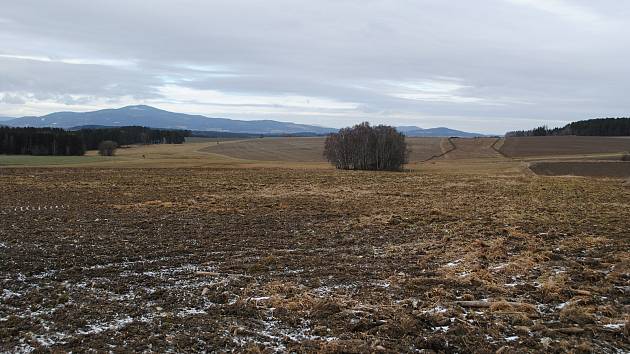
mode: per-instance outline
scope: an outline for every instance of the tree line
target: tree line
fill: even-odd
[[[180,144],[184,142],[186,137],[190,135],[190,131],[153,129],[144,127],[131,126],[127,127],[104,128],[100,129],[93,128],[70,131],[58,128],[0,127],[0,154],[39,155],[83,155],[86,150],[97,149],[102,141],[114,141],[119,145],[142,144]]]
[[[83,155],[85,152],[85,147],[82,139],[78,134],[57,128],[22,128],[0,127],[0,154],[35,155]]]
[[[402,170],[408,159],[409,150],[405,141],[405,136],[392,127],[383,125],[372,127],[365,122],[350,128],[344,128],[327,136],[324,149],[324,157],[338,169],[353,170],[376,170],[397,171]]]
[[[138,126],[127,126],[123,127],[99,128],[86,128],[76,131],[81,137],[85,145],[87,150],[91,150],[98,149],[99,144],[104,141],[112,141],[117,142],[118,146],[136,144],[180,144],[185,142],[185,138],[191,135],[191,131],[181,130],[173,130],[157,129]]]
[[[560,128],[549,128],[545,125],[531,130],[514,131],[506,133],[506,137],[541,136],[554,136],[565,135],[588,136],[630,136],[630,118],[599,118],[574,122]]]

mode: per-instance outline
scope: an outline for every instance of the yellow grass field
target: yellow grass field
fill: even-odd
[[[90,151],[84,156],[53,157],[39,156],[0,156],[0,166],[40,166],[79,165],[87,167],[101,166],[106,167],[256,167],[264,166],[271,167],[291,167],[330,168],[323,157],[324,137],[309,138],[221,139],[218,144],[216,139],[192,139],[189,143],[178,145],[137,145],[118,149],[115,157],[99,157],[95,151]],[[408,145],[411,151],[409,163],[414,164],[442,153],[445,139],[439,138],[408,138]]]

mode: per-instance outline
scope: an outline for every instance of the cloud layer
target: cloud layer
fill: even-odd
[[[175,111],[243,119],[273,119],[338,127],[362,121],[400,125],[441,126],[491,133],[543,124],[560,125],[567,121],[602,116],[630,116],[630,68],[630,3],[612,0],[482,0],[478,1],[404,0],[273,0],[264,2],[251,0],[183,1],[50,1],[1,1],[0,34],[0,116],[40,115],[59,110],[89,110],[141,103]]]

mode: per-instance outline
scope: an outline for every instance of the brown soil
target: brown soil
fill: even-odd
[[[226,142],[215,145],[211,145],[201,151],[214,153],[236,158],[248,160],[275,161],[321,162],[326,161],[323,157],[324,138],[318,137],[311,138],[266,138]]]
[[[425,138],[417,137],[406,138],[408,146],[411,151],[409,158],[410,163],[420,162],[428,159],[433,156],[438,155],[444,152],[443,147],[443,142],[448,140],[445,138],[437,138],[427,137]]]
[[[564,352],[569,351],[628,352],[628,344],[630,191],[615,180],[542,177],[514,174],[439,172],[381,173],[275,169],[83,169],[0,169],[0,297],[0,351],[176,351],[415,352]]]
[[[493,144],[497,141],[497,138],[453,138],[449,140],[454,144],[454,149],[443,156],[442,159],[470,159],[493,158],[502,158],[501,154],[492,148]]]
[[[630,176],[630,162],[612,161],[585,161],[581,162],[573,161],[555,162],[543,161],[530,164],[530,169],[537,174],[551,176],[562,176],[566,175],[579,176],[608,177],[614,177],[618,178]]]
[[[561,155],[593,154],[602,153],[617,153],[630,151],[630,138],[626,137],[602,137],[580,136],[556,136],[552,137],[519,137],[506,139],[500,149],[506,155],[512,157],[544,156]]]
[[[227,142],[209,146],[201,151],[223,155],[246,160],[267,161],[304,162],[325,162],[323,155],[325,137],[314,137],[312,138],[268,138],[234,141]],[[411,151],[410,158],[410,162],[417,162],[425,160],[430,157],[441,153],[440,143],[443,138],[407,138],[406,140]]]

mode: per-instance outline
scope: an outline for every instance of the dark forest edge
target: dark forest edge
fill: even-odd
[[[78,156],[83,155],[85,151],[97,149],[100,143],[107,140],[115,141],[119,145],[144,144],[180,144],[185,142],[185,138],[192,135],[190,131],[182,130],[172,130],[156,129],[138,126],[95,128],[85,128],[71,131],[58,128],[15,128],[2,126],[0,130],[0,154],[27,155],[49,155]]]
[[[513,131],[506,133],[506,137],[544,136],[561,136],[565,135],[586,136],[630,136],[630,118],[599,118],[574,122],[560,128],[549,128],[545,125],[531,130]]]

